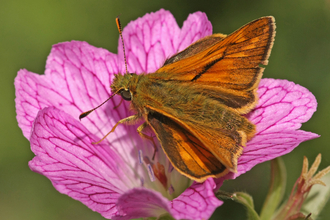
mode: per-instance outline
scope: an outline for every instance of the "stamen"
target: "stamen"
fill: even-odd
[[[147,168],[150,179],[152,182],[157,178],[159,181],[164,187],[166,190],[168,187],[168,181],[165,170],[164,166],[158,162],[156,164],[152,163],[148,157],[144,155],[143,160],[144,164],[148,167]]]
[[[142,150],[139,150],[138,153],[139,164],[142,164],[143,160],[142,162],[143,158],[142,160],[142,154],[143,156]]]
[[[151,165],[149,164],[147,164],[147,167],[150,180],[153,182],[155,181],[155,176]]]

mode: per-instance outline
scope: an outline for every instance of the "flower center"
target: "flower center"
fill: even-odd
[[[150,160],[149,156],[143,156],[141,149],[139,152],[139,160],[140,164],[143,164],[151,182],[151,188],[152,188],[162,193],[166,197],[171,200],[175,198],[183,192],[187,188],[192,184],[192,181],[175,170],[164,154],[158,152],[155,160]],[[146,181],[142,180],[143,184]],[[147,185],[144,186],[149,188]]]

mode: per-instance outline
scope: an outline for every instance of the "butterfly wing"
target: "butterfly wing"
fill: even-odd
[[[180,173],[200,182],[209,177],[221,177],[230,171],[237,172],[237,161],[247,141],[253,137],[255,132],[255,126],[241,115],[250,111],[255,105],[257,101],[256,90],[262,74],[263,69],[260,64],[266,65],[273,42],[275,33],[274,17],[264,17],[247,24],[232,34],[226,37],[220,34],[213,35],[202,39],[181,52],[168,59],[163,66],[156,73],[144,75],[140,83],[138,92],[132,102],[135,109],[143,109],[143,113],[146,120],[155,133],[164,151],[173,165]]]
[[[212,177],[216,178],[224,175],[230,171],[208,150],[208,149],[200,140],[185,127],[171,118],[157,112],[148,114],[148,123],[156,135],[165,153],[174,167],[182,174],[196,181],[201,182],[205,181],[208,177]]]
[[[193,54],[196,54],[200,52],[218,42],[226,37],[226,35],[217,33],[219,34],[214,34],[210,36],[205,37],[201,39],[190,45],[184,50],[174,55],[170,58],[165,61],[164,66],[178,61],[189,57]]]
[[[201,92],[233,109],[242,114],[249,112],[255,105],[257,101],[256,91],[264,69],[258,65],[267,65],[275,34],[275,22],[273,17],[264,17],[249,23],[233,33],[226,37],[222,36],[218,34],[210,36],[192,45],[182,52],[175,55],[167,60],[164,65],[155,73],[149,77],[155,80],[170,81],[174,84],[176,83],[185,84],[189,86],[194,86],[196,92]],[[195,49],[197,44],[210,46],[202,49]]]
[[[234,111],[224,107],[214,101],[201,108],[196,104],[191,105],[183,110],[178,106],[180,108],[171,110],[166,107],[158,108],[148,105],[146,107],[148,115],[146,120],[154,131],[164,151],[175,168],[188,177],[197,181],[204,181],[207,177],[212,177],[216,178],[225,175],[228,171],[237,172],[237,161],[242,152],[247,140],[253,136],[255,131],[255,126],[246,119]],[[207,116],[194,115],[194,110],[200,111],[202,108]]]

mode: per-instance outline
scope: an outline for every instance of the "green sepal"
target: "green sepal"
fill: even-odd
[[[221,190],[218,190],[215,194],[216,197],[221,200],[226,200],[230,199],[228,200],[233,200],[233,193],[226,192]]]
[[[285,192],[286,182],[287,177],[285,165],[283,161],[280,157],[276,158],[271,161],[271,177],[269,190],[261,211],[260,218],[262,220],[267,220],[271,219],[282,200]]]
[[[229,193],[222,191],[219,190],[216,194],[216,197],[220,199],[230,199],[235,201],[245,206],[247,214],[247,219],[250,220],[260,220],[260,218],[256,211],[254,209],[253,198],[248,194],[243,192]]]
[[[233,200],[240,203],[245,206],[247,214],[247,219],[250,220],[260,220],[260,218],[256,211],[254,209],[253,199],[249,194],[242,192],[238,192],[233,194]]]

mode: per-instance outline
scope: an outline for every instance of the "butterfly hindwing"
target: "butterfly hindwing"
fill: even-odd
[[[156,112],[148,114],[148,123],[155,133],[165,153],[174,167],[181,173],[196,181],[201,182],[205,181],[209,177],[217,177],[225,175],[229,170],[214,156],[202,142],[187,130],[185,129],[178,123],[172,119]]]

